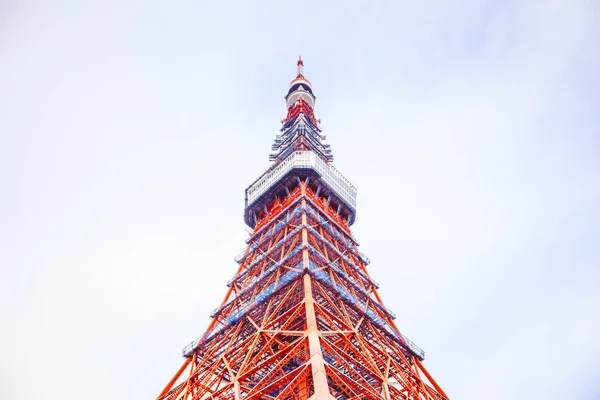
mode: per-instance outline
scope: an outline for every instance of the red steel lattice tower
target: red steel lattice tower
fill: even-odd
[[[280,135],[276,136],[270,157],[274,164],[246,189],[245,222],[254,230],[247,241],[247,249],[235,260],[240,264],[233,278],[227,283],[228,289],[222,304],[211,314],[212,319],[206,332],[183,350],[184,363],[159,396],[158,400],[243,399],[427,399],[446,400],[447,396],[423,366],[424,352],[399,332],[393,320],[395,316],[383,303],[377,291],[378,285],[367,273],[368,258],[358,250],[358,243],[349,230],[355,219],[356,188],[331,165],[332,155],[313,112],[315,100],[311,84],[303,75],[303,61],[298,59],[298,76],[291,83],[286,99],[288,111]]]

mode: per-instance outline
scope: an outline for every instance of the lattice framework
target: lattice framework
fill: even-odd
[[[378,293],[378,285],[367,273],[368,258],[358,250],[358,244],[350,230],[356,216],[356,188],[330,164],[333,156],[313,111],[315,100],[311,83],[303,76],[303,61],[298,59],[298,73],[285,97],[288,113],[272,147],[272,166],[247,188],[244,220],[254,230],[247,241],[247,248],[237,259],[239,266],[234,276],[227,284],[227,292],[220,306],[211,313],[212,320],[203,336],[183,349],[185,362],[159,395],[157,400],[254,399],[321,400],[340,399],[401,399],[444,400],[448,398],[421,363],[424,357],[423,351],[401,334],[394,322],[395,316],[383,303]]]
[[[368,275],[363,257],[348,227],[332,208],[303,181],[284,198],[278,198],[268,206],[267,213],[257,225],[235,276],[229,283],[228,292],[221,306],[213,312],[213,320],[203,337],[188,350],[184,364],[158,399],[300,399],[319,398],[354,399],[446,399],[445,394],[427,372],[406,339],[398,331],[393,321],[394,316],[383,304],[377,292],[377,285]]]

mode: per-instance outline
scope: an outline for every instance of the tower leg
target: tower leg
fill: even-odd
[[[330,395],[322,352],[317,325],[311,286],[311,277],[307,272],[304,277],[305,302],[307,322],[308,339],[310,355],[312,376],[315,393],[313,397],[316,400],[330,400]]]
[[[304,290],[304,297],[307,327],[307,332],[310,356],[311,368],[315,393],[312,397],[316,400],[329,400],[331,397],[328,385],[327,378],[320,341],[313,299],[311,277],[306,271],[303,278]],[[309,253],[306,247],[303,251],[303,266],[305,271],[309,270]],[[302,232],[302,241],[305,246],[308,245],[308,234],[305,227]],[[307,225],[307,217],[305,213],[302,216],[302,224]]]

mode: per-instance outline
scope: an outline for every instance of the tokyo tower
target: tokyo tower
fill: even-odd
[[[293,399],[297,400],[362,399],[449,399],[423,365],[424,352],[401,333],[394,322],[395,314],[383,304],[378,292],[378,285],[367,273],[368,258],[358,250],[358,243],[349,229],[356,217],[356,188],[331,164],[333,156],[314,114],[315,98],[311,84],[303,75],[303,60],[297,62],[298,72],[286,95],[287,115],[272,147],[271,166],[245,190],[245,223],[252,228],[245,251],[236,258],[239,266],[230,282],[222,304],[211,313],[212,320],[203,335],[183,349],[184,363],[156,399],[160,400],[241,399]]]

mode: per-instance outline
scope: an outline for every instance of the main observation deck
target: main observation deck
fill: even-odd
[[[327,199],[332,207],[336,208],[340,215],[348,220],[349,225],[354,223],[356,216],[356,200],[357,188],[337,170],[312,151],[295,151],[281,162],[271,167],[245,190],[245,214],[244,219],[247,225],[253,228],[256,224],[256,216],[277,196],[287,195],[299,182],[299,178],[303,180],[309,178],[310,186],[322,196]]]

